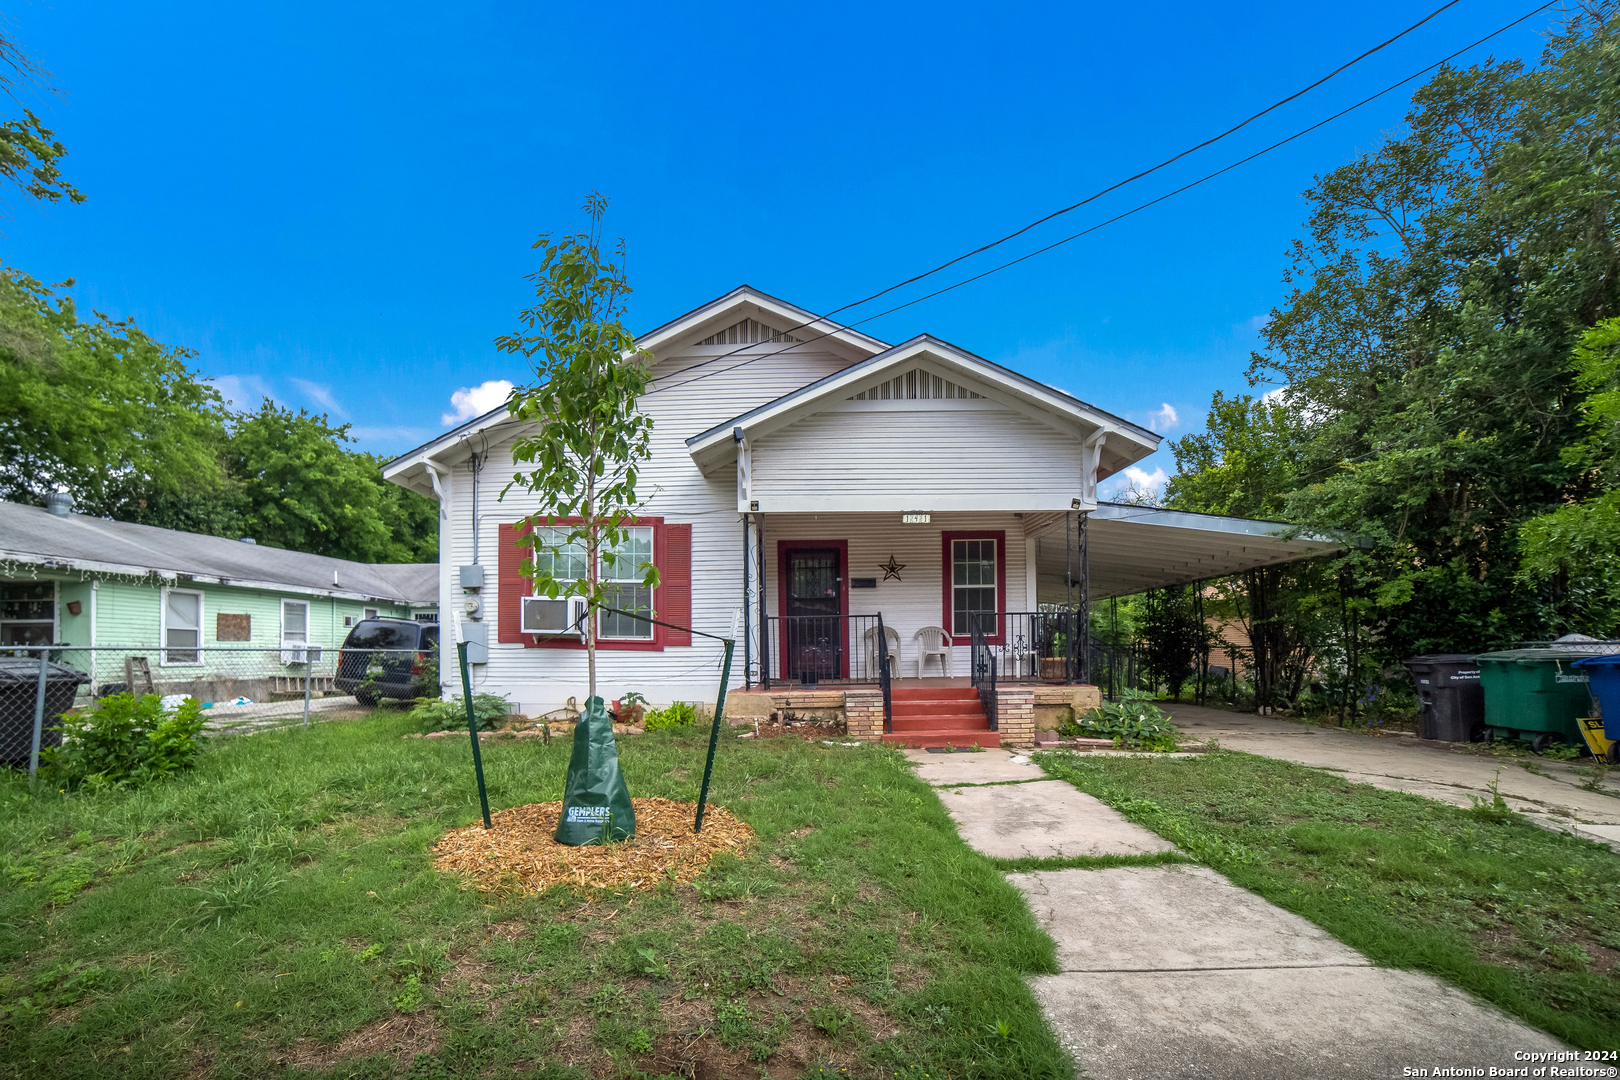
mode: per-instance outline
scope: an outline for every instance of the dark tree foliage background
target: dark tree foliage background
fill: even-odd
[[[1425,652],[1473,652],[1575,631],[1599,636],[1620,632],[1614,556],[1620,553],[1615,352],[1620,330],[1605,335],[1604,321],[1620,315],[1620,47],[1613,3],[1579,11],[1531,69],[1516,60],[1442,71],[1416,93],[1404,132],[1313,183],[1305,232],[1288,253],[1289,295],[1272,313],[1248,373],[1252,384],[1282,388],[1264,397],[1215,397],[1206,432],[1180,439],[1166,501],[1177,507],[1279,520],[1355,538],[1341,558],[1221,583],[1232,606],[1263,620],[1271,647],[1357,685],[1398,678],[1400,659]],[[1307,688],[1289,684],[1281,663],[1272,677],[1291,699]]]
[[[0,269],[0,498],[40,505],[49,490],[68,490],[81,513],[226,537],[252,536],[261,544],[368,562],[428,562],[437,560],[438,517],[433,502],[380,479],[382,459],[348,449],[348,425],[332,426],[325,417],[286,410],[266,400],[256,412],[232,414],[211,384],[189,366],[190,351],[157,343],[130,321],[116,321],[98,313],[83,322],[70,298],[17,271]]]

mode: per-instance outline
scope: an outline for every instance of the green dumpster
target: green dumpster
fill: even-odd
[[[1537,750],[1558,738],[1568,745],[1583,746],[1577,720],[1592,713],[1586,673],[1573,663],[1596,653],[1565,648],[1527,648],[1486,653],[1475,656],[1484,693],[1486,738],[1529,740]]]

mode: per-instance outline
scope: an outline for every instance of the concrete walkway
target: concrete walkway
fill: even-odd
[[[1282,910],[1201,866],[1163,866],[1009,874],[1057,945],[1061,974],[1032,978],[1033,988],[1053,1029],[1091,1080],[1298,1080],[1305,1077],[1368,1080],[1403,1076],[1406,1068],[1517,1066],[1514,1052],[1566,1050],[1564,1044],[1428,976],[1380,968],[1302,918]],[[1024,756],[1001,750],[949,756],[908,750],[920,778],[935,786],[968,843],[994,857],[1048,857],[1163,851],[1170,846],[1161,838],[1062,782],[1050,780]]]
[[[1508,806],[1539,824],[1581,835],[1620,848],[1620,768],[1593,791],[1581,786],[1592,774],[1575,771],[1582,766],[1542,759],[1498,758],[1412,737],[1373,736],[1335,728],[1320,728],[1266,717],[1187,705],[1163,704],[1163,708],[1189,737],[1199,740],[1218,738],[1221,747],[1335,771],[1353,781],[1427,797],[1465,807],[1471,805],[1471,797],[1491,799],[1490,785],[1494,780]]]

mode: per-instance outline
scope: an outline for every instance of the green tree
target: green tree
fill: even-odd
[[[1620,312],[1620,251],[1616,245],[1620,150],[1620,86],[1613,77],[1620,20],[1603,12],[1579,14],[1550,43],[1537,70],[1505,62],[1442,72],[1416,94],[1405,133],[1319,179],[1309,191],[1308,235],[1294,245],[1288,277],[1296,286],[1262,332],[1267,347],[1251,364],[1251,380],[1284,383],[1297,418],[1295,480],[1280,516],[1303,526],[1345,529],[1371,544],[1348,552],[1339,565],[1351,594],[1368,602],[1368,637],[1385,666],[1416,652],[1467,651],[1566,630],[1555,589],[1523,587],[1521,525],[1591,494],[1593,479],[1563,454],[1581,435],[1578,391],[1567,358],[1584,329]]]
[[[349,425],[330,425],[326,416],[287,410],[266,399],[257,412],[238,416],[225,453],[228,472],[241,494],[241,522],[246,534],[267,545],[364,562],[412,562],[425,554],[427,526],[436,534],[437,516],[406,504],[380,481],[379,459],[347,450]]]
[[[1601,322],[1583,336],[1571,359],[1576,389],[1586,395],[1579,408],[1587,435],[1563,451],[1564,461],[1580,471],[1577,483],[1590,489],[1590,495],[1528,520],[1521,528],[1524,579],[1552,591],[1564,623],[1581,626],[1592,634],[1610,636],[1620,630],[1620,581],[1612,572],[1620,557],[1620,317]]]
[[[218,459],[226,438],[227,413],[218,392],[187,364],[193,353],[153,341],[130,320],[117,321],[98,313],[92,322],[80,321],[74,301],[15,269],[0,270],[0,492],[9,500],[41,504],[47,492],[60,488],[73,493],[81,512],[124,519],[136,518],[151,502],[208,499],[226,484]]]
[[[87,197],[63,178],[58,162],[68,154],[65,148],[31,109],[23,108],[23,119],[12,119],[0,124],[0,175],[30,197],[39,201],[55,203],[65,197],[75,203],[83,203]],[[48,84],[49,73],[37,65],[13,39],[0,34],[0,90],[17,103],[19,89],[29,85],[50,95],[58,92]]]
[[[648,385],[648,356],[621,321],[630,287],[622,267],[623,241],[614,251],[620,262],[604,261],[599,232],[607,201],[594,191],[585,204],[591,223],[589,229],[555,241],[545,234],[533,246],[543,252],[540,268],[527,279],[535,283],[536,303],[521,314],[521,330],[495,340],[501,351],[523,356],[532,364],[534,383],[514,390],[508,405],[512,416],[533,423],[533,431],[514,441],[512,460],[534,466],[515,475],[510,485],[535,494],[542,510],[531,518],[534,555],[550,552],[548,559],[525,559],[524,570],[546,596],[580,595],[587,598],[591,613],[586,621],[589,697],[596,696],[597,607],[616,606],[621,589],[602,585],[601,569],[628,558],[626,526],[641,508],[636,489],[639,465],[650,456],[651,419],[636,404]],[[659,573],[649,560],[637,563],[646,589],[656,586]],[[552,529],[561,519],[571,520],[567,527]]]

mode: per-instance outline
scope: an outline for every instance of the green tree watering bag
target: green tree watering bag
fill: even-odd
[[[562,811],[555,837],[558,843],[576,846],[602,843],[606,839],[617,841],[635,834],[635,818],[629,792],[620,771],[610,718],[600,695],[589,698],[575,729],[572,753],[567,775]]]

